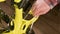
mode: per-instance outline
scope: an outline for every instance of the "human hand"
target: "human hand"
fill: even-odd
[[[35,0],[37,1],[33,4],[32,9],[33,16],[39,16],[47,13],[48,11],[49,13],[50,7],[44,0]]]

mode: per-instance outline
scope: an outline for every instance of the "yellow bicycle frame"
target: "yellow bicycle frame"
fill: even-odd
[[[0,2],[4,2],[6,0],[0,0]]]
[[[27,28],[38,19],[38,17],[34,17],[30,20],[24,20],[23,18],[23,14],[22,16],[23,12],[23,8],[19,9],[17,6],[17,5],[14,4],[15,9],[15,13],[14,26],[14,30],[7,33],[1,33],[4,34],[26,34]],[[15,2],[19,3],[21,0],[15,0]],[[0,0],[0,2],[4,2],[2,1]],[[28,11],[31,12],[31,11],[32,10]],[[23,27],[26,26],[25,28]],[[6,0],[4,0],[4,1],[5,1]],[[24,29],[23,30],[23,28],[24,28]]]

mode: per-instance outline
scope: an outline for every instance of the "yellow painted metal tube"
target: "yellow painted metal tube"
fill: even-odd
[[[15,13],[14,26],[14,30],[9,32],[10,33],[2,33],[5,34],[26,34],[27,28],[39,18],[37,17],[35,17],[30,20],[25,20],[21,17],[24,17],[22,16],[23,12],[22,14],[23,10],[22,7],[20,10],[15,4],[15,12],[17,13]],[[24,25],[26,25],[25,29],[23,30]]]
[[[14,5],[15,9],[15,13],[14,26],[14,30],[7,33],[6,33],[5,32],[1,34],[5,34],[26,34],[27,28],[38,19],[38,17],[34,17],[30,20],[24,20],[23,18],[23,14],[22,16],[23,12],[23,8],[19,9],[17,5]],[[22,0],[14,0],[14,2],[18,3]],[[32,14],[32,11],[30,10],[29,14]],[[25,25],[25,29],[24,27]],[[24,29],[23,30],[23,28],[24,28]]]
[[[22,0],[14,0],[14,2],[18,3]]]
[[[18,9],[15,5],[15,14],[14,25],[14,30],[9,32],[10,33],[2,33],[5,34],[22,34],[20,28],[21,28],[22,20],[22,9]]]
[[[6,0],[0,0],[0,2],[4,2]]]

